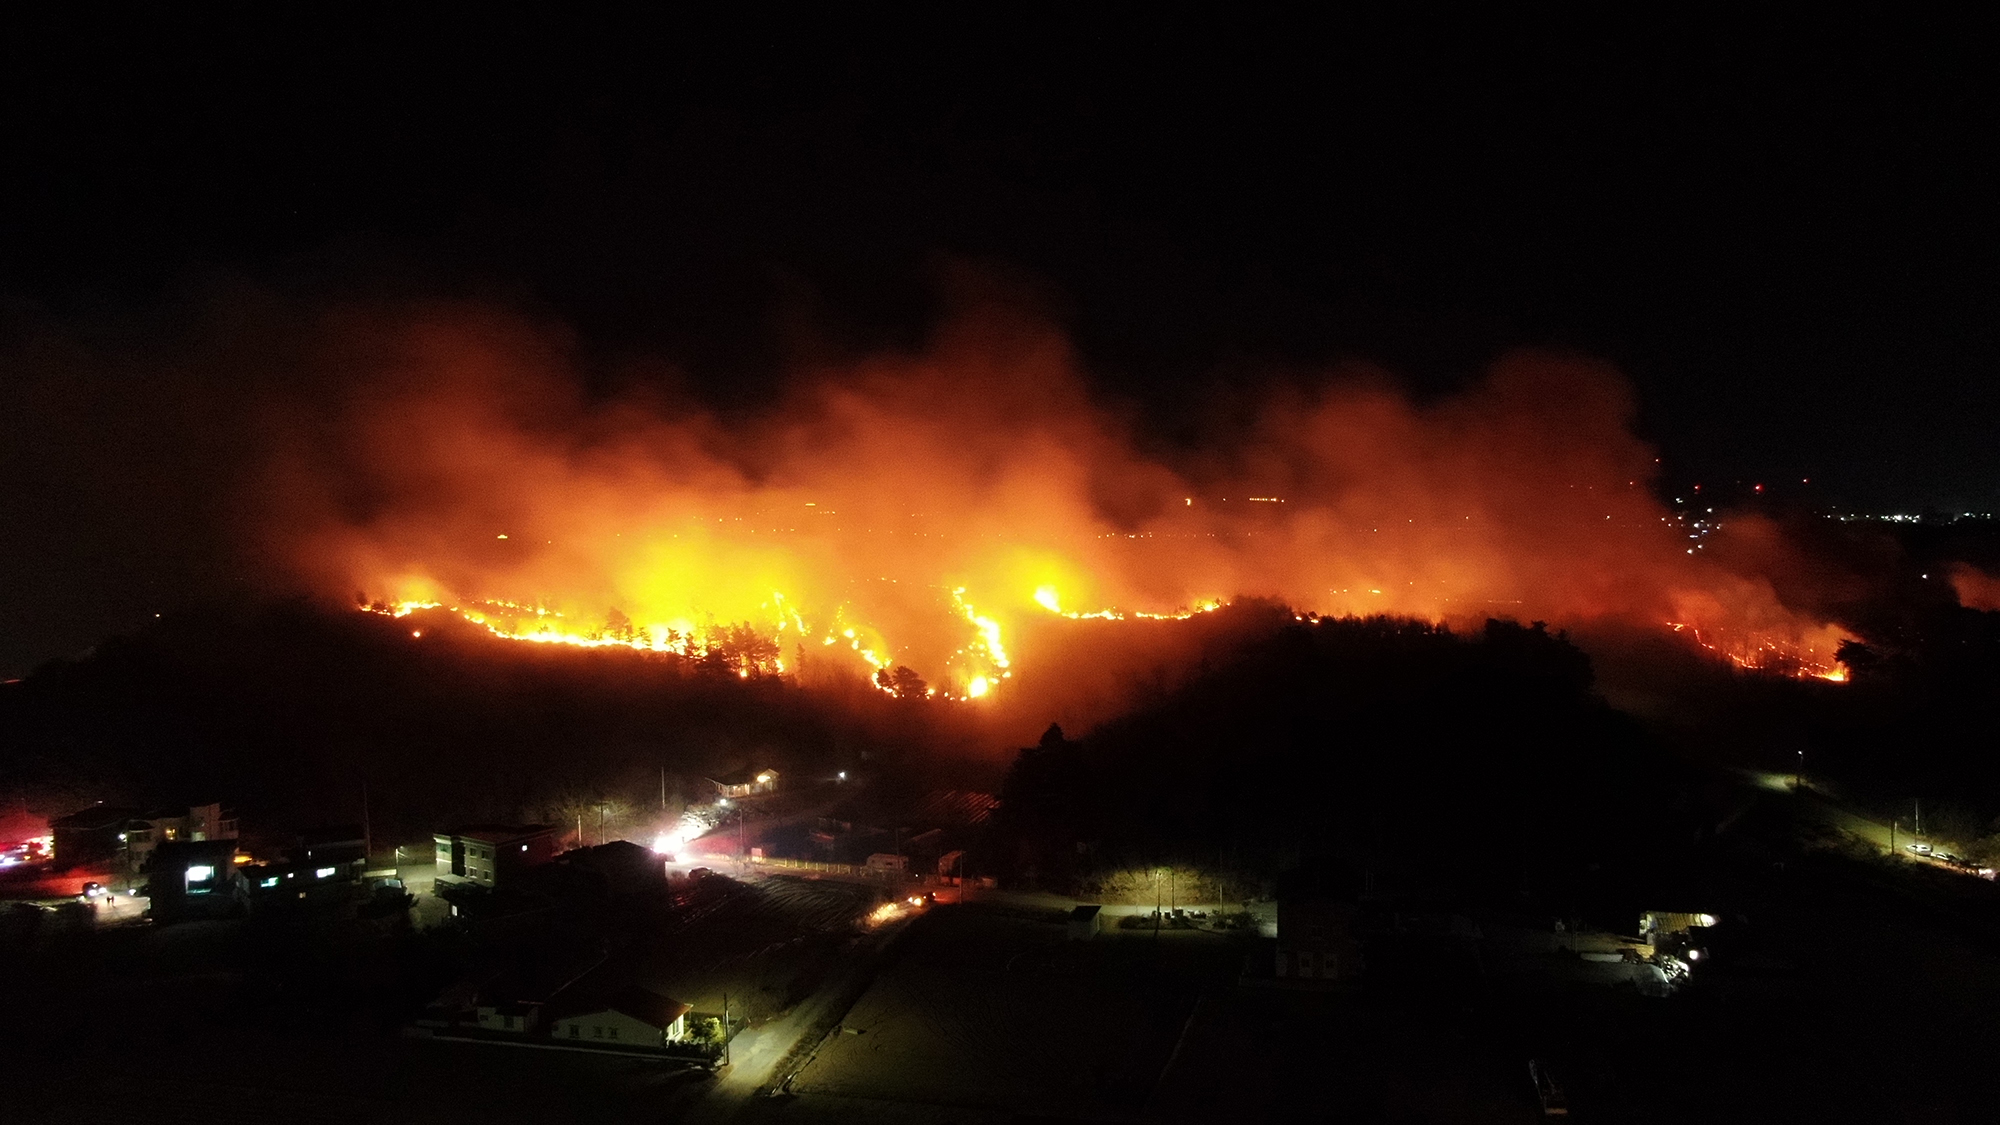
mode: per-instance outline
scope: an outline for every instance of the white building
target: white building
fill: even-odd
[[[550,1023],[550,1034],[555,1042],[656,1048],[685,1037],[686,1018],[691,1006],[634,985],[616,993],[604,1005],[563,1015]]]
[[[178,809],[156,810],[131,819],[121,834],[133,872],[143,871],[155,848],[164,843],[198,842],[239,838],[237,818],[219,804],[189,806],[184,813]]]

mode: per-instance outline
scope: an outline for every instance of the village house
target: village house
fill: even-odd
[[[335,826],[309,830],[298,835],[285,847],[283,860],[244,867],[243,873],[249,881],[253,898],[269,900],[281,895],[294,899],[322,902],[351,900],[365,890],[366,846],[360,826]]]
[[[49,822],[52,839],[52,860],[60,866],[69,867],[115,860],[125,854],[127,827],[141,810],[105,805],[101,803]]]
[[[237,860],[235,840],[169,841],[153,848],[147,866],[147,889],[153,917],[163,924],[185,919],[225,917],[241,913],[247,904],[250,888]]]
[[[145,810],[100,804],[52,821],[53,859],[67,866],[97,863],[119,864],[132,873],[144,872],[155,849],[163,843],[237,839],[239,833],[235,814],[218,803],[149,810]]]
[[[629,841],[614,840],[605,844],[571,850],[558,858],[601,893],[610,896],[640,896],[665,892],[668,886],[664,859],[651,849]]]
[[[907,875],[908,870],[908,857],[899,854],[889,853],[877,853],[868,855],[865,866],[870,873],[883,874]]]
[[[136,815],[127,821],[122,831],[122,841],[127,851],[130,869],[135,872],[144,870],[154,849],[165,843],[234,839],[239,837],[238,820],[233,812],[216,803],[203,805],[161,809]]]
[[[1360,906],[1353,879],[1344,871],[1295,872],[1280,881],[1277,896],[1277,944],[1275,974],[1279,981],[1299,985],[1324,986],[1358,979],[1364,967],[1360,927]]]
[[[516,1000],[503,1000],[490,1003],[480,1003],[475,1007],[472,1025],[484,1031],[526,1036],[534,1032],[538,1027],[542,1004]]]
[[[778,784],[778,771],[768,768],[746,768],[706,779],[715,787],[718,799],[736,799],[774,791]]]
[[[549,1025],[551,1038],[556,1041],[645,1048],[659,1048],[685,1037],[688,1005],[638,986],[621,989],[600,1005],[590,1005],[554,1019]]]
[[[1102,931],[1102,906],[1097,904],[1082,904],[1073,908],[1067,921],[1067,936],[1069,940],[1087,940],[1094,937]]]
[[[467,884],[493,890],[509,886],[527,870],[550,862],[556,854],[557,830],[547,825],[506,826],[500,825],[472,825],[434,834],[437,884]]]

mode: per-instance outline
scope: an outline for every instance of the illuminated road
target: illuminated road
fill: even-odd
[[[873,980],[887,949],[908,924],[905,920],[859,939],[843,960],[844,970],[830,975],[816,991],[783,1016],[759,1028],[742,1030],[731,1043],[732,1065],[684,1119],[696,1123],[724,1122],[735,1118],[803,1065],[810,1053],[848,1011]]]
[[[1795,812],[1802,819],[1826,829],[1865,841],[1885,853],[1912,860],[1922,859],[1908,851],[1908,846],[1915,843],[1936,844],[1935,840],[1926,836],[1917,836],[1904,827],[1891,825],[1860,814],[1808,783],[1803,789],[1795,788],[1793,775],[1744,771],[1744,776],[1758,789],[1785,793],[1794,797]],[[1958,870],[1941,863],[1931,864],[1947,870]]]
[[[96,924],[100,926],[124,925],[136,922],[143,918],[150,907],[150,898],[143,895],[109,894],[92,900]]]

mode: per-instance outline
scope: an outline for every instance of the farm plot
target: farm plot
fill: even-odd
[[[1046,1112],[1086,1105],[1132,1110],[1145,1104],[1211,965],[1161,962],[1149,946],[1117,940],[1069,944],[1059,923],[958,908],[942,908],[914,923],[893,965],[885,970],[789,1087],[800,1094]]]
[[[711,875],[669,926],[653,935],[643,958],[643,972],[657,987],[705,1012],[720,1012],[727,992],[733,1014],[757,1022],[786,1010],[810,992],[829,964],[854,939],[860,919],[877,903],[877,892],[868,886],[776,876],[740,882]]]

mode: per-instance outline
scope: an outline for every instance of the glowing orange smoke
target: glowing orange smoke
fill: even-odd
[[[1717,565],[1648,491],[1652,452],[1629,434],[1626,384],[1607,368],[1572,359],[1515,355],[1457,398],[1420,406],[1378,380],[1348,378],[1272,400],[1242,433],[1191,463],[1147,456],[1117,415],[1093,400],[1064,339],[1042,326],[986,315],[952,322],[928,351],[804,374],[768,414],[732,426],[689,404],[629,398],[590,402],[549,337],[475,316],[377,327],[381,370],[316,444],[297,443],[275,470],[284,552],[319,589],[356,591],[384,613],[446,607],[499,635],[535,642],[636,648],[726,659],[742,675],[871,677],[908,666],[941,698],[970,699],[1001,693],[1017,671],[1062,658],[1023,639],[1038,617],[1111,620],[1188,616],[1237,596],[1271,597],[1323,615],[1387,613],[1467,623],[1497,616],[1571,623],[1602,619],[1665,623],[1739,665],[1835,678],[1840,629],[1788,610],[1765,579]]]
[[[1965,608],[1984,611],[2000,611],[2000,580],[1968,564],[1959,563],[1952,566],[1950,573],[1950,582],[1961,605]]]

